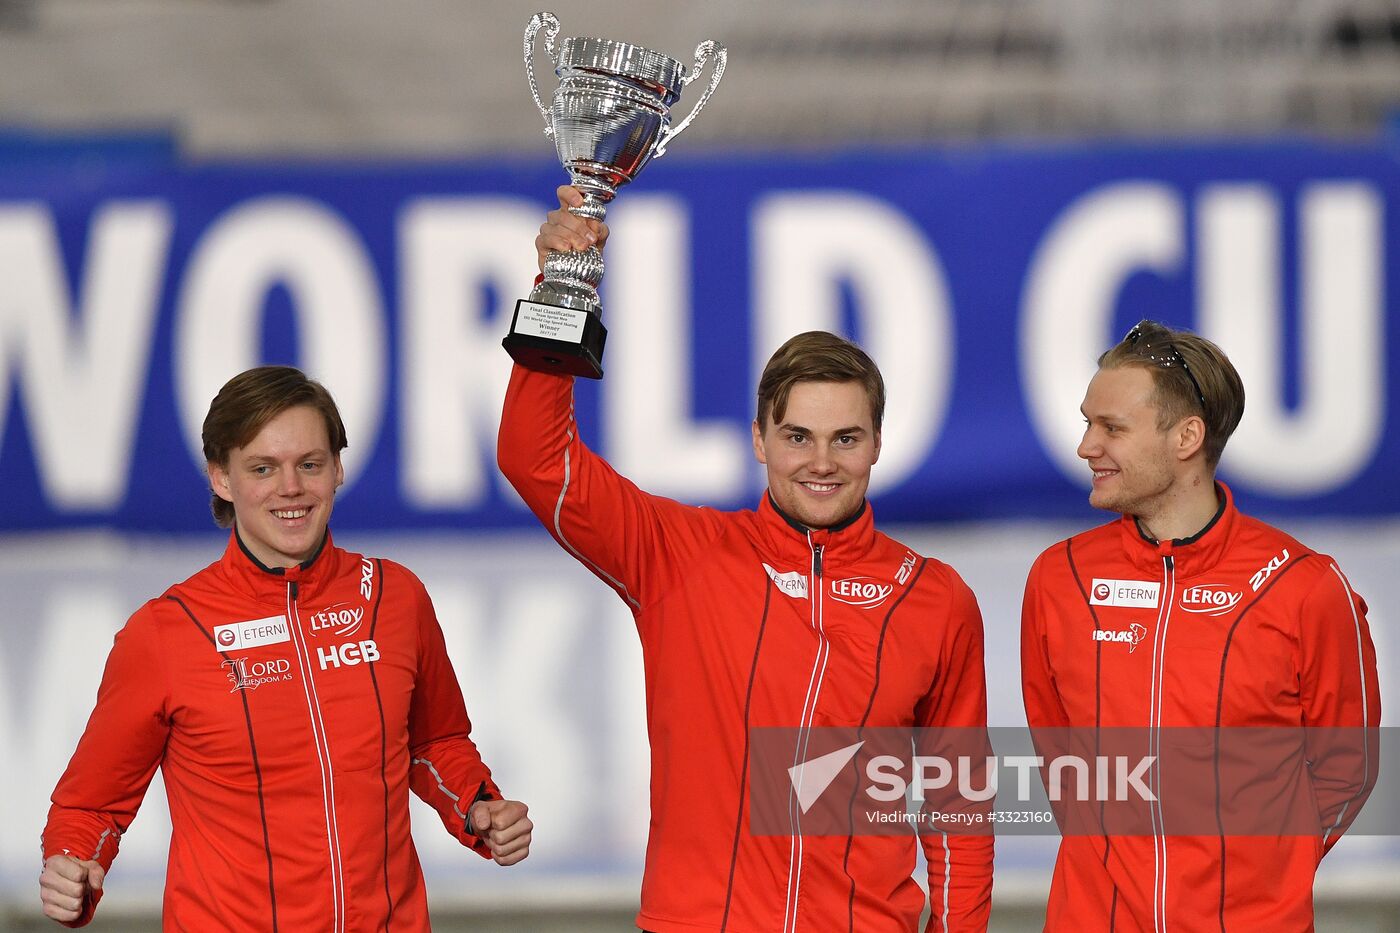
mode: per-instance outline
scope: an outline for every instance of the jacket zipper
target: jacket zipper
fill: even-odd
[[[818,647],[797,737],[794,767],[800,766],[806,759],[806,752],[829,653],[829,643],[824,633],[823,566],[824,545],[813,542],[809,531],[807,536],[812,555],[809,595],[811,610],[811,625],[817,634]],[[790,843],[789,875],[783,929],[785,933],[796,930],[802,871],[803,851],[799,809],[790,809],[793,833]],[[790,807],[796,807],[795,802],[790,802]]]
[[[1153,769],[1156,773],[1154,795],[1157,799],[1149,804],[1153,819],[1154,869],[1154,932],[1167,930],[1166,910],[1168,869],[1167,862],[1167,841],[1162,804],[1161,742],[1162,716],[1165,676],[1165,651],[1172,606],[1175,600],[1174,559],[1170,553],[1163,556],[1163,572],[1158,623],[1154,634],[1152,690],[1150,701],[1149,730],[1149,754],[1155,757]]]
[[[322,785],[333,899],[333,930],[337,933],[344,933],[346,927],[343,864],[338,829],[334,791],[334,777],[328,741],[312,671],[310,651],[300,627],[297,604],[298,586],[297,581],[287,581],[287,607],[288,625],[303,674],[303,685]]]

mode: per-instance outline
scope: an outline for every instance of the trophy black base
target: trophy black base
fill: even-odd
[[[533,370],[599,379],[604,375],[601,360],[607,333],[598,315],[585,311],[522,299],[517,301],[510,331],[501,343],[516,363]]]

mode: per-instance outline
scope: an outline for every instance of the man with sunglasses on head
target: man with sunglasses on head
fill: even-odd
[[[1027,580],[1022,619],[1022,680],[1027,717],[1042,754],[1068,734],[1080,748],[1123,750],[1141,743],[1150,754],[1144,781],[1153,799],[1129,813],[1117,798],[1073,811],[1080,823],[1058,809],[1063,837],[1048,902],[1047,930],[1309,930],[1313,923],[1312,884],[1317,864],[1353,821],[1376,778],[1375,732],[1380,716],[1375,653],[1361,600],[1333,559],[1236,510],[1230,490],[1214,478],[1222,450],[1243,415],[1245,396],[1240,376],[1218,346],[1194,334],[1144,320],[1101,357],[1081,408],[1087,428],[1077,452],[1092,473],[1091,506],[1121,514],[1119,519],[1054,545],[1038,557]],[[1286,814],[1282,824],[1259,818],[1271,806]]]

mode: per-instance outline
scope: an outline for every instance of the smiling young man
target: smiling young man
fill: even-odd
[[[1317,863],[1350,826],[1376,779],[1373,730],[1380,718],[1375,655],[1361,600],[1333,559],[1236,510],[1229,488],[1214,479],[1221,453],[1244,412],[1244,387],[1221,349],[1197,335],[1144,320],[1101,358],[1081,408],[1087,426],[1078,451],[1092,475],[1091,505],[1121,514],[1120,519],[1056,544],[1038,558],[1027,581],[1022,622],[1022,680],[1028,723],[1051,743],[1067,741],[1102,749],[1105,742],[1141,743],[1157,761],[1146,773],[1148,821],[1123,830],[1123,809],[1093,810],[1086,832],[1067,833],[1061,843],[1046,914],[1048,931],[1312,930],[1312,882]]]
[[[87,729],[54,793],[44,837],[40,894],[46,915],[71,927],[92,919],[123,833],[132,821],[157,767],[162,770],[173,823],[162,922],[169,930],[300,930],[428,929],[424,884],[409,832],[409,790],[436,809],[450,834],[482,855],[508,866],[527,856],[532,828],[523,803],[504,800],[469,736],[470,724],[428,595],[413,573],[391,561],[350,553],[332,544],[328,525],[343,472],[344,426],[326,389],[291,367],[269,366],[247,371],[225,384],[204,421],[203,441],[215,520],[233,531],[223,558],[139,609],[116,637]]]
[[[751,729],[778,726],[802,735],[822,727],[986,726],[982,625],[975,597],[950,566],[918,555],[876,530],[865,492],[880,451],[885,392],[877,367],[857,345],[827,332],[810,332],[793,337],[773,354],[760,379],[752,432],[754,455],[767,468],[768,489],[754,511],[723,512],[650,495],[623,477],[582,443],[574,419],[572,378],[515,366],[505,401],[497,452],[502,471],[559,543],[618,593],[633,612],[643,648],[651,758],[651,824],[638,924],[647,931],[905,931],[915,929],[927,899],[912,878],[917,850],[913,836],[802,834],[798,813],[789,833],[767,836],[751,830]],[[921,836],[930,867],[931,930],[985,930],[990,904],[992,841],[989,835]],[[566,186],[536,240],[541,268],[547,251],[602,246],[607,228],[567,212],[583,199]],[[850,597],[855,585],[874,596]]]

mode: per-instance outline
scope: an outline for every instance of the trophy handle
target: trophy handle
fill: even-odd
[[[714,64],[709,84],[695,106],[682,122],[666,132],[657,143],[653,157],[658,158],[665,154],[667,145],[687,127],[706,104],[722,77],[727,61],[727,49],[713,40],[706,40],[698,45],[695,51],[695,61],[690,73],[683,78],[683,87],[697,79],[707,62],[713,58]]]
[[[533,99],[545,120],[545,136],[553,137],[553,129],[549,110],[542,102],[534,70],[534,49],[536,32],[544,28],[544,46],[552,61],[557,67],[558,61],[558,54],[555,43],[560,27],[559,21],[553,13],[545,11],[534,14],[525,29],[523,49],[529,87]]]

